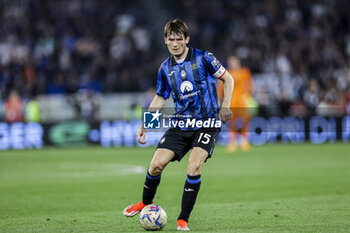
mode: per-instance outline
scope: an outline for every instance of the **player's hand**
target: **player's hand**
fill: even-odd
[[[223,107],[223,109],[222,107],[219,113],[219,119],[224,122],[224,123],[232,118],[232,112],[230,108]]]
[[[147,142],[145,141],[146,137],[146,132],[142,125],[141,125],[136,135],[137,139],[137,141],[141,144],[146,144]]]

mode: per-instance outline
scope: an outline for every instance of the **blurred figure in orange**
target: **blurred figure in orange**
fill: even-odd
[[[238,145],[239,144],[243,151],[248,151],[250,148],[250,144],[248,140],[247,133],[247,127],[249,123],[251,116],[249,108],[249,101],[251,101],[253,88],[251,73],[249,69],[241,66],[241,62],[239,58],[235,56],[228,56],[228,70],[231,75],[234,79],[234,90],[231,103],[231,110],[233,114],[232,120],[229,122],[229,126],[232,132],[229,137],[229,143],[227,147],[227,152],[234,152],[238,149]],[[219,81],[218,86],[218,91],[219,99],[222,99],[223,93],[223,83]],[[240,142],[238,143],[238,131],[239,131],[240,135]]]
[[[5,104],[5,121],[9,123],[18,122],[23,121],[23,102],[18,94],[16,90],[12,90],[10,93],[9,97]]]

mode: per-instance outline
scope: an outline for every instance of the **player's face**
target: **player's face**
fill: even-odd
[[[184,35],[180,34],[177,34],[173,32],[165,38],[165,43],[167,44],[169,52],[174,56],[181,58],[184,54],[186,50],[186,45],[189,41],[189,37],[185,38]]]

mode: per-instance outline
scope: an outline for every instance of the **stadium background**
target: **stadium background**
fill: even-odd
[[[105,137],[101,126],[95,122],[121,120],[130,121],[140,119],[140,107],[147,107],[153,96],[157,72],[160,64],[168,55],[163,39],[163,26],[171,18],[179,17],[187,22],[191,31],[191,46],[212,51],[225,66],[228,55],[236,55],[241,59],[244,66],[249,68],[253,75],[254,90],[253,95],[259,106],[258,114],[265,117],[278,116],[308,117],[319,114],[318,109],[324,109],[321,115],[340,117],[350,113],[350,75],[349,71],[350,43],[348,8],[347,1],[259,1],[159,1],[146,2],[141,1],[1,1],[0,74],[0,120],[10,123],[16,121],[31,122],[35,121],[43,124],[44,129],[27,130],[39,133],[43,130],[44,143],[53,144],[49,138],[52,124],[65,121],[85,122],[85,134],[89,134],[92,128],[96,128],[84,140],[103,143],[100,139]],[[11,114],[6,118],[6,103],[12,90],[16,90],[23,102],[20,115],[11,119]],[[328,126],[323,120],[315,119],[324,131],[338,131],[336,138],[348,141],[347,119],[333,127]],[[15,126],[20,130],[14,130],[9,126],[2,124],[2,139],[10,138],[4,148],[18,147],[11,145],[12,130],[26,135],[26,125]],[[40,113],[35,114],[35,108],[39,108]],[[282,126],[274,126],[271,132]],[[344,127],[346,136],[341,136]],[[117,127],[122,133],[127,131]],[[33,102],[39,105],[28,104]],[[130,145],[130,142],[121,143]]]
[[[250,139],[254,147],[247,153],[227,154],[222,146],[227,144],[227,131],[222,131],[216,153],[223,156],[208,163],[208,183],[215,183],[223,175],[228,182],[236,182],[237,187],[226,191],[224,181],[218,183],[223,203],[211,206],[230,206],[228,217],[215,212],[224,223],[217,232],[248,231],[252,232],[309,231],[347,232],[350,225],[348,207],[343,207],[343,201],[349,201],[349,169],[348,144],[350,137],[350,3],[346,0],[281,1],[273,0],[254,1],[234,0],[211,1],[187,0],[114,1],[104,0],[0,0],[0,172],[2,177],[1,232],[66,232],[110,231],[110,227],[121,232],[138,230],[115,214],[115,209],[119,210],[129,203],[127,197],[138,198],[138,193],[131,194],[131,183],[141,184],[144,170],[160,136],[157,132],[148,134],[148,148],[138,149],[135,137],[142,114],[142,108],[149,104],[154,95],[157,71],[162,61],[169,56],[163,40],[163,28],[166,22],[177,17],[188,23],[191,38],[189,46],[210,51],[226,66],[229,55],[236,55],[252,73],[254,87],[253,96],[258,104]],[[161,192],[160,202],[171,216],[176,214],[175,196],[164,197],[167,192],[178,192],[168,185]],[[207,223],[199,231],[214,232],[207,228],[212,219],[208,211],[212,198],[207,193],[200,200],[208,202],[208,206],[199,204],[200,213]],[[168,173],[170,185],[182,186],[176,168],[182,169],[185,175],[185,165],[175,165]],[[292,211],[303,213],[304,218],[291,211],[279,224],[275,220],[287,210],[275,206],[286,202],[297,207]],[[16,111],[20,114],[10,114],[7,105],[14,90],[17,94]],[[268,212],[273,219],[251,220],[249,210],[262,214]],[[316,199],[293,200],[287,198],[316,195]],[[317,199],[322,194],[330,194],[331,189],[337,194],[332,198]],[[67,198],[78,208],[81,212],[66,204]],[[57,225],[47,225],[56,214]],[[130,172],[134,175],[128,179],[121,175]],[[216,192],[217,188],[208,184],[208,190]],[[224,165],[222,172],[210,171]],[[92,201],[96,209],[85,207]],[[113,195],[124,201],[115,203]],[[304,211],[303,206],[308,206],[311,212]],[[237,221],[232,224],[231,213]],[[57,204],[52,204],[52,198],[57,199]],[[88,185],[95,185],[99,190],[93,189]],[[193,222],[202,225],[199,218]],[[105,205],[98,202],[102,199],[106,201]],[[120,185],[127,189],[121,192]],[[279,144],[279,140],[290,145]],[[272,200],[278,195],[279,201]],[[249,208],[242,210],[241,205]]]

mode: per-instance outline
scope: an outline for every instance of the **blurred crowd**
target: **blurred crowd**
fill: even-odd
[[[280,1],[276,0],[249,1],[241,0],[169,0],[165,1],[157,0],[147,1],[135,0],[123,1],[99,0],[2,0],[0,6],[0,98],[5,99],[9,97],[11,90],[17,90],[21,98],[30,98],[39,94],[73,94],[82,89],[88,89],[94,92],[110,93],[145,91],[155,86],[157,72],[161,63],[168,55],[163,40],[163,26],[168,20],[177,17],[187,22],[190,29],[191,46],[213,52],[222,63],[226,64],[226,58],[233,54],[241,59],[243,65],[251,70],[254,78],[254,96],[260,105],[275,105],[286,106],[297,103],[306,106],[316,106],[320,104],[345,106],[350,103],[350,6],[349,0],[315,0],[311,1],[295,0]]]

